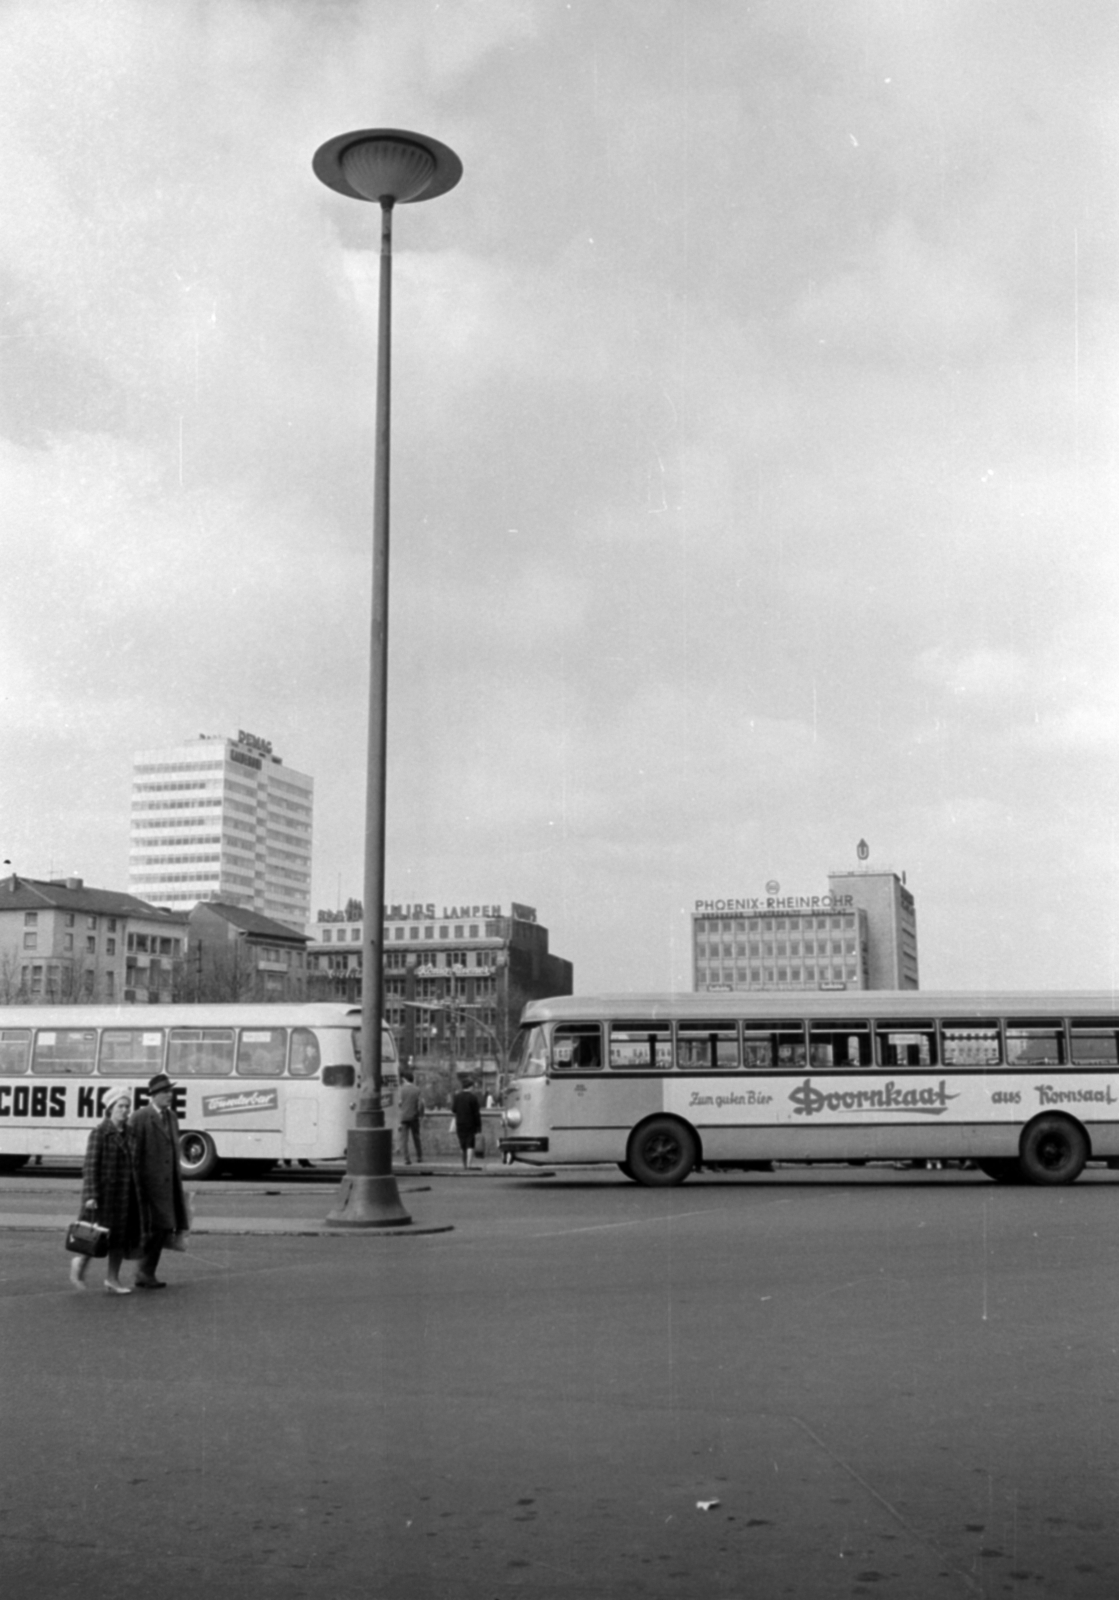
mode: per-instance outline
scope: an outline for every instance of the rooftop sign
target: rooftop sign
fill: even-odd
[[[499,919],[507,915],[517,921],[535,923],[537,919],[536,909],[513,901],[507,914],[500,904],[468,904],[444,906],[438,910],[435,903],[397,904],[384,906],[384,918],[386,922],[414,921],[429,922],[477,921]],[[316,919],[319,923],[361,922],[363,909],[360,902],[350,901],[345,911],[319,910]]]
[[[817,912],[846,911],[854,908],[854,896],[828,894],[819,896],[774,896],[709,900],[695,900],[694,915],[724,915],[765,914],[790,911]]]

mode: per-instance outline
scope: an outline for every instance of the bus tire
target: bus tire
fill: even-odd
[[[213,1140],[208,1134],[192,1130],[187,1130],[180,1133],[180,1158],[182,1174],[185,1179],[206,1180],[216,1175],[220,1164]]]
[[[13,1172],[19,1170],[26,1165],[30,1158],[28,1154],[19,1154],[15,1155],[0,1155],[0,1173]]]
[[[1088,1140],[1082,1128],[1070,1118],[1058,1115],[1040,1116],[1026,1128],[1021,1136],[1019,1161],[1024,1178],[1031,1183],[1052,1185],[1072,1183],[1079,1176],[1089,1156]]]
[[[1013,1183],[1023,1181],[1023,1174],[1018,1159],[1012,1158],[984,1158],[976,1161],[977,1168],[994,1181],[1002,1183]]]
[[[634,1173],[627,1161],[617,1162],[618,1169],[625,1177],[631,1181],[636,1181]]]
[[[682,1183],[696,1165],[698,1153],[694,1136],[686,1126],[671,1116],[657,1116],[643,1124],[631,1135],[627,1151],[627,1164],[635,1181],[646,1186],[670,1186]]]

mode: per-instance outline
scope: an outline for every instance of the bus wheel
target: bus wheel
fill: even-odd
[[[1022,1172],[1027,1181],[1039,1184],[1065,1184],[1073,1182],[1083,1170],[1089,1154],[1088,1141],[1082,1129],[1074,1122],[1062,1116],[1041,1116],[1028,1126],[1022,1135],[1020,1161]]]
[[[617,1162],[618,1170],[628,1179],[632,1181],[636,1181],[635,1174],[627,1161]]]
[[[183,1178],[205,1180],[215,1175],[220,1164],[212,1138],[207,1134],[191,1130],[180,1133],[180,1157]]]
[[[682,1183],[696,1165],[697,1153],[694,1138],[685,1126],[674,1118],[664,1116],[652,1118],[635,1131],[630,1140],[627,1155],[627,1163],[636,1181],[647,1186],[667,1186]]]
[[[13,1172],[18,1170],[25,1166],[30,1159],[27,1154],[20,1155],[0,1155],[0,1173]]]
[[[1011,1183],[1023,1181],[1023,1174],[1017,1158],[985,1158],[976,1161],[979,1170],[996,1182]]]

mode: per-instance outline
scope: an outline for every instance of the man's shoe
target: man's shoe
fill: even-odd
[[[135,1287],[143,1289],[161,1289],[167,1286],[165,1281],[157,1279],[153,1277],[138,1277],[135,1280]]]

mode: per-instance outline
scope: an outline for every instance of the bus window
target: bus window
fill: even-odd
[[[547,1038],[543,1027],[521,1027],[516,1037],[510,1054],[509,1073],[511,1079],[544,1076],[548,1059]]]
[[[389,1026],[385,1024],[382,1028],[381,1043],[381,1051],[382,1071],[388,1070],[397,1071],[399,1061],[396,1043]],[[355,1026],[350,1029],[354,1061],[359,1067],[362,1059],[361,1038],[361,1026]]]
[[[887,1024],[880,1024],[877,1029],[878,1066],[891,1070],[909,1068],[928,1068],[937,1065],[936,1033],[932,1022],[891,1022]]]
[[[51,1074],[81,1074],[92,1073],[96,1054],[97,1034],[92,1030],[39,1030],[36,1035],[32,1069],[34,1073]]]
[[[610,1065],[612,1069],[670,1071],[672,1064],[671,1025],[667,1022],[620,1022],[612,1025],[610,1033]]]
[[[775,1063],[773,1036],[767,1033],[757,1033],[746,1030],[743,1036],[743,1065],[749,1069],[770,1069]]]
[[[286,1029],[242,1029],[240,1033],[236,1067],[238,1075],[256,1077],[274,1077],[282,1075],[286,1053]]]
[[[943,1045],[943,1062],[945,1066],[975,1066],[1000,1065],[1001,1055],[998,1024],[993,1021],[946,1021],[940,1026]]]
[[[602,1068],[601,1028],[596,1024],[560,1024],[555,1028],[553,1038],[553,1065],[556,1071],[596,1071]]]
[[[297,1028],[292,1031],[290,1070],[291,1076],[305,1078],[316,1076],[322,1063],[318,1041],[314,1033],[310,1029]]]
[[[0,1033],[0,1075],[12,1075],[25,1073],[28,1066],[31,1034],[29,1029],[2,1029]]]
[[[804,1067],[809,1058],[804,1046],[804,1022],[773,1022],[764,1030],[747,1023],[744,1038],[748,1044],[746,1048],[746,1066],[773,1067]],[[763,1039],[768,1044],[768,1061],[764,1060],[764,1052],[758,1048]],[[751,1045],[755,1060],[751,1062]]]
[[[170,1031],[167,1072],[172,1078],[189,1077],[228,1076],[233,1072],[233,1029],[176,1028]]]
[[[772,1024],[767,1030],[746,1023],[743,1035],[743,1064],[749,1069],[757,1070],[784,1069],[803,1069],[807,1060],[803,1024],[783,1021]]]
[[[99,1070],[106,1075],[133,1075],[151,1077],[161,1069],[163,1057],[163,1030],[117,1029],[106,1029],[102,1031]]]
[[[1074,1064],[1084,1064],[1093,1063],[1114,1066],[1119,1065],[1119,1052],[1116,1041],[1116,1030],[1105,1023],[1089,1023],[1082,1026],[1071,1025],[1071,1059]]]
[[[689,1021],[677,1023],[677,1066],[683,1070],[736,1070],[739,1065],[738,1032],[734,1021]]]
[[[1022,1022],[1011,1020],[1006,1023],[1006,1057],[1008,1065],[1064,1065],[1066,1061],[1064,1031],[1062,1023]]]
[[[851,1022],[827,1022],[812,1023],[809,1034],[810,1062],[814,1070],[848,1070],[871,1065],[869,1022]]]

